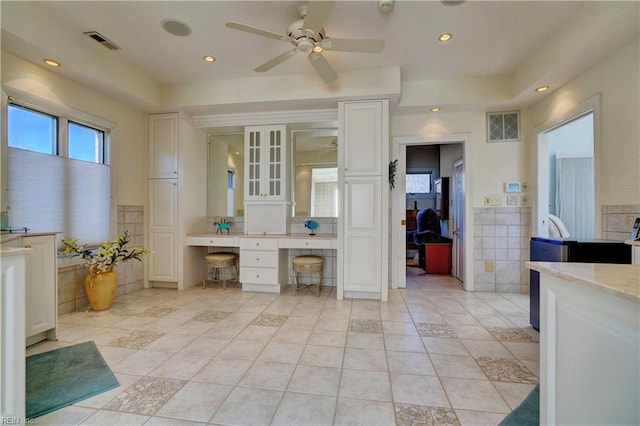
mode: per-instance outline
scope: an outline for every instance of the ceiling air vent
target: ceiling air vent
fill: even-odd
[[[84,32],[84,34],[93,39],[102,45],[106,47],[111,50],[120,50],[120,47],[99,33],[95,31],[90,31],[88,32]]]

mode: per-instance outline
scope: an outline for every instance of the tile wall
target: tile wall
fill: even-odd
[[[58,315],[81,310],[87,309],[89,304],[84,287],[84,281],[87,274],[87,269],[81,262],[71,262],[71,265],[58,267]],[[144,247],[144,206],[128,206],[118,205],[117,231],[119,236],[127,229],[131,238],[130,246]],[[120,264],[115,270],[118,275],[118,287],[116,291],[116,296],[133,292],[143,287],[144,273],[144,262],[132,261],[125,264]]]
[[[640,217],[640,204],[634,205],[613,205],[603,206],[601,211],[602,215],[602,238],[607,239],[621,241],[628,239],[633,225],[636,218]]]
[[[529,250],[531,215],[531,207],[480,207],[474,208],[474,287],[475,291],[486,291],[506,293],[529,293],[529,272],[524,263],[529,259]]]

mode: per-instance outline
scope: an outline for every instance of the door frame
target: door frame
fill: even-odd
[[[391,289],[406,288],[406,225],[401,224],[401,221],[406,221],[406,204],[404,175],[406,175],[406,147],[410,145],[441,145],[459,143],[463,144],[463,161],[465,161],[465,175],[464,179],[465,191],[464,224],[467,234],[464,243],[464,257],[463,286],[466,291],[473,291],[474,286],[473,279],[473,236],[467,231],[473,229],[472,191],[473,189],[470,177],[472,173],[472,166],[468,159],[472,158],[472,133],[452,133],[433,136],[411,136],[393,137],[392,146],[392,161],[397,158],[396,179],[395,189],[391,193],[391,247],[390,257],[391,269]]]
[[[458,168],[461,168],[463,178],[465,175],[465,163],[463,157],[453,162],[453,170],[451,182],[451,187],[452,205],[451,214],[454,218],[453,223],[450,224],[450,228],[454,229],[452,238],[453,242],[452,249],[452,274],[455,278],[462,279],[465,269],[464,265],[464,244],[467,231],[464,227],[465,226],[464,219],[465,215],[464,210],[466,203],[464,196],[466,193],[464,187],[464,180],[462,191],[463,192],[462,209],[458,208],[460,204],[457,201],[458,186],[456,176]],[[461,239],[459,239],[456,224],[460,215],[462,216],[462,222],[461,220],[463,230]],[[463,262],[460,262],[459,253],[463,253],[462,257]],[[458,241],[462,241],[463,247],[461,248]],[[462,275],[460,272],[462,269]]]

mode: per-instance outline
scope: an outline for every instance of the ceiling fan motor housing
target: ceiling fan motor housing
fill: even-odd
[[[300,19],[301,20],[297,20],[290,24],[287,30],[287,35],[292,38],[298,41],[298,46],[300,50],[308,52],[313,48],[313,43],[320,41],[325,38],[324,32],[324,28],[321,28],[319,32],[317,33],[310,29],[303,28],[304,20]],[[312,43],[311,47],[307,50],[303,50],[300,45],[303,40],[308,40]]]

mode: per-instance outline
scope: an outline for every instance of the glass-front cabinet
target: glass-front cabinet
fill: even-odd
[[[286,195],[286,125],[277,126],[251,126],[245,128],[245,156],[246,160],[245,177],[245,201],[265,201],[284,200]]]

